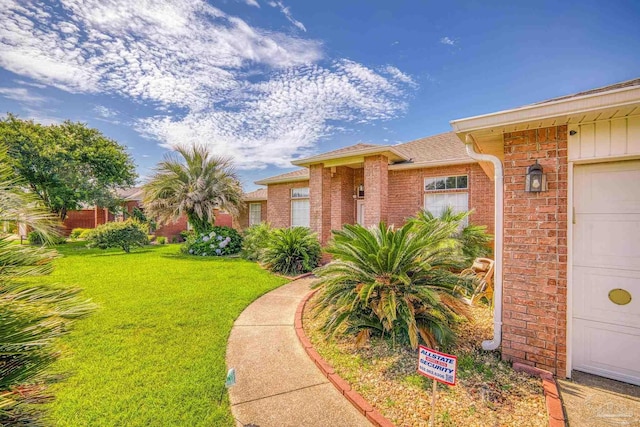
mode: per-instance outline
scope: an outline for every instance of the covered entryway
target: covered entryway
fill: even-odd
[[[640,385],[640,160],[631,160],[584,165],[576,165],[574,169],[574,188],[572,334],[572,369]]]

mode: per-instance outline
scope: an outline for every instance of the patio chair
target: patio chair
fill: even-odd
[[[494,260],[487,258],[476,258],[471,267],[462,271],[461,275],[467,275],[474,276],[475,289],[471,298],[471,302],[474,302],[484,298],[493,306],[493,295],[494,289],[493,284],[494,264],[495,264]]]

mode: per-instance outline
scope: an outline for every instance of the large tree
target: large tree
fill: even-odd
[[[207,233],[215,222],[215,211],[219,209],[224,210],[235,216],[239,213],[243,194],[241,185],[235,173],[230,159],[213,155],[203,146],[194,145],[190,147],[175,147],[176,152],[169,155],[157,165],[155,174],[143,187],[145,212],[151,217],[157,217],[159,222],[164,223],[174,221],[184,214],[197,233]]]
[[[62,221],[66,217],[67,211],[77,209],[83,204],[92,204],[109,207],[114,206],[117,202],[113,190],[134,185],[136,177],[135,165],[123,146],[103,135],[100,131],[88,127],[84,124],[68,121],[47,126],[28,120],[22,120],[10,114],[0,122],[0,141],[6,145],[10,163],[15,172],[28,186],[31,192],[36,195],[50,211],[58,215]]]

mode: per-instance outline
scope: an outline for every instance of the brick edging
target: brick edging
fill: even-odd
[[[549,427],[566,427],[566,418],[563,409],[563,407],[558,388],[555,378],[551,372],[517,362],[513,362],[513,368],[515,371],[527,373],[527,374],[541,378],[545,397],[547,411],[549,419]]]
[[[357,392],[351,388],[351,386],[335,372],[332,366],[326,362],[314,348],[311,342],[306,335],[303,328],[303,313],[307,302],[317,291],[317,289],[308,293],[300,303],[296,311],[294,323],[296,334],[305,351],[324,375],[348,401],[374,425],[380,427],[394,427],[396,426],[383,416]]]

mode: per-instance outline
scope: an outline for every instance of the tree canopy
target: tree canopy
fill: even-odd
[[[134,163],[124,147],[115,141],[104,136],[99,130],[90,128],[84,123],[66,121],[61,124],[44,125],[28,120],[22,120],[10,114],[0,122],[0,140],[7,148],[9,163],[15,172],[28,186],[31,192],[36,195],[49,210],[64,220],[68,210],[78,209],[83,203],[111,207],[118,203],[113,190],[133,186],[137,177]]]
[[[215,211],[220,208],[235,216],[241,207],[243,193],[241,185],[235,173],[230,159],[213,155],[203,146],[175,147],[177,154],[172,154],[157,165],[155,175],[143,186],[145,213],[152,217],[157,217],[160,223],[174,221],[184,214],[197,233],[208,233],[215,223]]]

